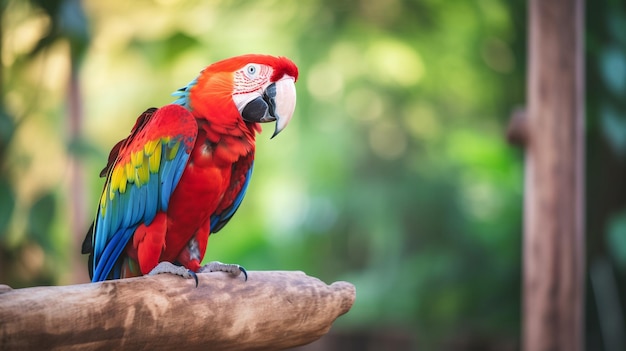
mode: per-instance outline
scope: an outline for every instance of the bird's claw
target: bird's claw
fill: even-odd
[[[182,266],[178,266],[166,261],[161,262],[147,274],[149,275],[155,275],[165,273],[177,275],[187,279],[192,278],[195,280],[195,286],[198,287],[198,278],[196,273]]]
[[[224,272],[228,273],[234,277],[236,277],[243,273],[245,282],[248,278],[247,272],[245,268],[239,265],[235,264],[227,264],[217,261],[213,261],[201,267],[198,272],[202,273],[207,272]]]

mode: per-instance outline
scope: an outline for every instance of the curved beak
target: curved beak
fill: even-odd
[[[243,119],[248,122],[262,123],[276,121],[275,131],[271,138],[279,134],[287,125],[291,119],[295,110],[296,98],[295,82],[293,77],[285,75],[284,77],[277,81],[268,85],[261,95],[248,102],[241,110],[241,114]]]

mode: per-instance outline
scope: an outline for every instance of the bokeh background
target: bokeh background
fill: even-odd
[[[207,259],[238,263],[252,270],[302,270],[327,282],[346,279],[357,286],[357,300],[351,311],[337,321],[330,335],[307,349],[376,350],[516,350],[520,347],[521,255],[523,184],[523,153],[505,141],[505,130],[511,111],[525,102],[526,2],[517,0],[438,1],[420,0],[186,1],[182,0],[1,0],[0,181],[0,283],[20,287],[88,282],[86,263],[79,246],[94,215],[103,180],[97,177],[113,144],[127,135],[137,116],[147,108],[172,102],[171,92],[191,81],[204,66],[223,58],[246,53],[263,53],[290,57],[299,65],[298,102],[294,120],[280,136],[269,141],[271,126],[258,137],[255,171],[245,200],[230,225],[209,240]],[[586,8],[587,146],[587,231],[586,348],[617,351],[615,340],[625,340],[626,268],[626,6],[621,1],[595,1]]]

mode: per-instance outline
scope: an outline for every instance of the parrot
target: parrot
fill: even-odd
[[[250,181],[254,163],[256,134],[261,132],[260,123],[276,122],[272,139],[287,126],[295,111],[298,68],[288,57],[255,54],[247,54],[218,61],[206,67],[190,83],[174,92],[175,101],[160,108],[149,108],[138,117],[128,136],[115,144],[109,155],[107,165],[99,175],[106,178],[95,216],[82,245],[82,254],[89,254],[88,263],[90,277],[92,282],[162,273],[170,273],[198,280],[196,273],[222,271],[237,276],[243,273],[247,281],[247,272],[242,266],[214,261],[202,266],[209,236],[221,230],[233,216],[241,204]]]

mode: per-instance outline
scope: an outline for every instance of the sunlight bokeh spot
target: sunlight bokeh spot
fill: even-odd
[[[6,22],[9,22],[8,26],[15,25],[14,29],[8,31],[3,39],[2,47],[2,63],[9,66],[14,63],[16,56],[27,54],[33,50],[37,44],[40,37],[43,35],[50,24],[49,18],[42,14],[33,13],[25,19],[21,16],[27,16],[25,12],[18,15],[15,13],[14,17],[3,18],[3,26],[7,25]],[[9,23],[14,21],[18,23]]]
[[[366,56],[372,69],[371,74],[378,80],[384,83],[391,84],[398,84],[405,87],[413,86],[421,80],[424,74],[424,65],[418,52],[407,44],[391,39],[384,39],[373,42],[368,51]]]
[[[369,134],[369,144],[375,154],[383,159],[392,160],[398,158],[406,151],[408,142],[405,133],[401,130],[397,124],[387,121],[383,121],[380,123],[374,124]]]
[[[268,223],[268,227],[272,227],[274,229],[267,233],[274,239],[279,240],[287,236],[298,236],[298,229],[305,220],[308,209],[308,198],[305,192],[304,185],[295,180],[285,180],[279,181],[277,179],[266,184],[262,191],[263,192],[265,219]]]
[[[498,38],[492,37],[486,39],[483,43],[481,51],[482,57],[486,64],[495,71],[501,73],[509,73],[514,69],[515,63],[515,59],[511,50],[505,42]]]
[[[353,90],[346,96],[345,103],[346,108],[350,116],[362,122],[368,122],[376,120],[382,116],[384,108],[384,104],[383,99],[380,94],[370,89],[363,88]]]
[[[341,97],[344,85],[343,74],[337,67],[329,63],[324,62],[313,66],[307,76],[307,88],[311,95],[320,100],[328,101],[337,99]]]
[[[429,140],[437,138],[440,133],[440,124],[432,107],[426,103],[413,103],[405,107],[403,111],[403,119],[404,125],[409,133],[416,138]]]

